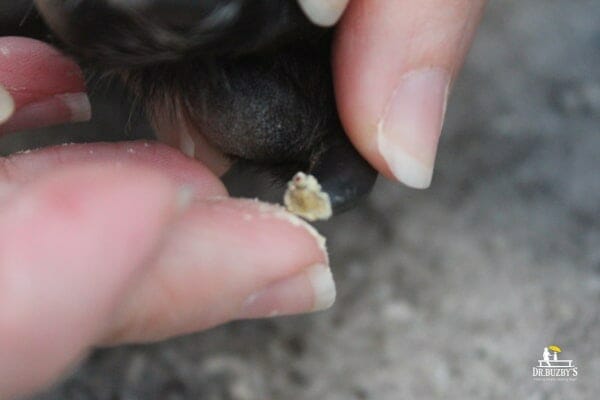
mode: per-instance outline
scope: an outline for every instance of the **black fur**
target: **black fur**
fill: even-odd
[[[137,0],[44,0],[42,9],[57,42],[90,69],[121,76],[135,95],[145,102],[152,113],[176,115],[178,110],[219,149],[231,157],[266,169],[285,182],[298,170],[315,174],[333,200],[334,209],[339,211],[369,192],[377,174],[360,156],[347,139],[337,116],[330,67],[331,31],[311,25],[294,0]],[[19,0],[13,8],[21,14],[28,9],[30,26],[11,27],[28,35],[53,40],[39,28],[40,20],[27,6],[28,2]]]

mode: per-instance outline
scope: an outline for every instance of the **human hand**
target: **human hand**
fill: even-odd
[[[306,224],[277,207],[253,201],[230,199],[220,181],[204,166],[161,144],[135,142],[115,144],[94,144],[61,146],[0,158],[0,368],[0,398],[4,399],[36,391],[52,382],[96,345],[149,341],[203,329],[235,319],[281,315],[327,308],[334,301],[335,291],[322,238]],[[82,75],[76,65],[46,45],[23,38],[0,38],[0,133],[89,118],[89,113]]]
[[[279,210],[252,202],[223,198],[226,190],[208,169],[158,144],[133,143],[113,145],[78,145],[45,150],[1,160],[0,216],[0,352],[0,398],[28,392],[50,382],[95,344],[153,340],[209,327],[232,319],[298,312],[326,307],[333,301],[334,289],[326,259],[320,240],[302,223]],[[448,90],[466,53],[483,8],[484,0],[447,2],[442,0],[381,2],[374,0],[352,0],[339,28],[334,59],[334,69],[340,114],[350,138],[362,154],[383,174],[418,188],[429,186]],[[0,82],[8,88],[18,111],[0,129],[0,133],[55,123],[87,118],[84,96],[54,97],[61,93],[82,93],[83,83],[75,67],[46,46],[14,56],[15,39],[1,39]],[[185,208],[181,208],[181,185],[195,189],[196,199]],[[51,105],[35,113],[26,106],[44,97],[52,97]],[[11,83],[15,76],[27,85],[43,75],[29,91]],[[0,121],[13,111],[0,100]],[[66,64],[49,74],[48,60]],[[10,68],[14,66],[38,65],[31,70]],[[221,160],[215,159],[213,169],[223,168]]]
[[[382,174],[416,188],[427,188],[430,184],[449,90],[461,67],[483,12],[485,0],[397,0],[391,1],[369,0],[351,0],[338,27],[336,44],[334,48],[334,76],[339,113],[348,135],[361,154]],[[305,3],[324,5],[315,0],[300,0]],[[346,1],[338,1],[339,7],[343,7]]]
[[[486,0],[397,0],[391,1],[369,0],[297,0],[314,24],[330,26],[338,22],[333,52],[333,69],[338,111],[347,134],[354,145],[366,160],[383,175],[415,188],[426,188],[430,185],[448,97],[452,85],[459,72],[472,41],[483,12]],[[174,127],[171,121],[156,125],[161,139],[175,147],[190,148],[189,154],[193,154],[220,175],[230,167],[229,161],[183,121],[178,120]]]

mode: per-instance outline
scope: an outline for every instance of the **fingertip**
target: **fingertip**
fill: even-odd
[[[0,42],[0,84],[10,96],[13,104],[12,112],[7,113],[9,103],[0,97],[0,134],[72,122],[88,121],[91,117],[91,108],[86,92],[84,75],[77,63],[46,43],[24,37],[1,37]]]
[[[331,305],[335,297],[335,287],[325,246],[325,239],[310,225],[287,213],[280,207],[250,200],[222,198],[196,201],[169,233],[156,265],[131,293],[113,327],[107,331],[104,343],[109,344],[159,340],[212,327],[235,319],[269,317],[321,310]]]
[[[462,0],[450,2],[439,0],[381,2],[376,0],[356,0],[351,2],[343,17],[336,35],[333,60],[336,95],[341,119],[351,140],[363,156],[382,174],[414,188],[427,188],[431,182],[439,139],[441,134],[449,88],[461,65],[475,32],[485,1]]]
[[[37,40],[20,37],[2,37],[0,41],[0,68],[3,72],[0,81],[13,95],[18,107],[22,104],[26,104],[49,95],[85,92],[85,78],[81,69],[76,62],[48,44]]]
[[[315,312],[325,310],[332,306],[336,297],[336,287],[330,267],[322,264],[316,264],[295,275],[274,283],[249,295],[244,301],[237,317],[239,319],[264,318],[270,318],[279,316]]]

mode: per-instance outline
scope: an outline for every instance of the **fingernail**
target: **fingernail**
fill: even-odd
[[[387,163],[391,171],[397,179],[410,187],[422,189],[429,187],[432,178],[438,143],[442,128],[447,101],[450,78],[450,74],[445,70],[438,68],[427,68],[410,72],[403,76],[393,93],[382,118],[379,122],[377,134],[379,151]]]
[[[300,6],[308,18],[312,22],[317,25],[325,27],[334,25],[339,19],[343,13],[347,5],[349,0],[297,0]]]
[[[13,115],[15,108],[14,100],[10,94],[5,88],[0,85],[0,125],[6,121]]]
[[[2,132],[12,132],[51,126],[67,123],[84,122],[91,119],[91,106],[87,94],[83,93],[68,93],[56,95],[38,102],[26,104],[18,109],[12,116],[2,127]]]
[[[333,305],[336,295],[336,288],[330,268],[322,264],[317,264],[312,266],[295,276],[273,284],[266,288],[249,296],[245,301],[239,315],[239,319],[272,317],[286,315],[314,312],[327,309]]]
[[[306,274],[311,284],[314,293],[313,300],[313,304],[311,312],[319,311],[327,309],[331,307],[335,301],[336,295],[336,287],[330,267],[320,264],[308,268]]]

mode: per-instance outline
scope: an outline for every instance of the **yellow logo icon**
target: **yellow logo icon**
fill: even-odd
[[[535,380],[575,380],[578,374],[578,368],[574,365],[574,361],[570,359],[559,359],[558,353],[562,353],[562,349],[556,345],[550,345],[543,348],[542,359],[538,359],[538,366],[533,367],[532,374]]]

